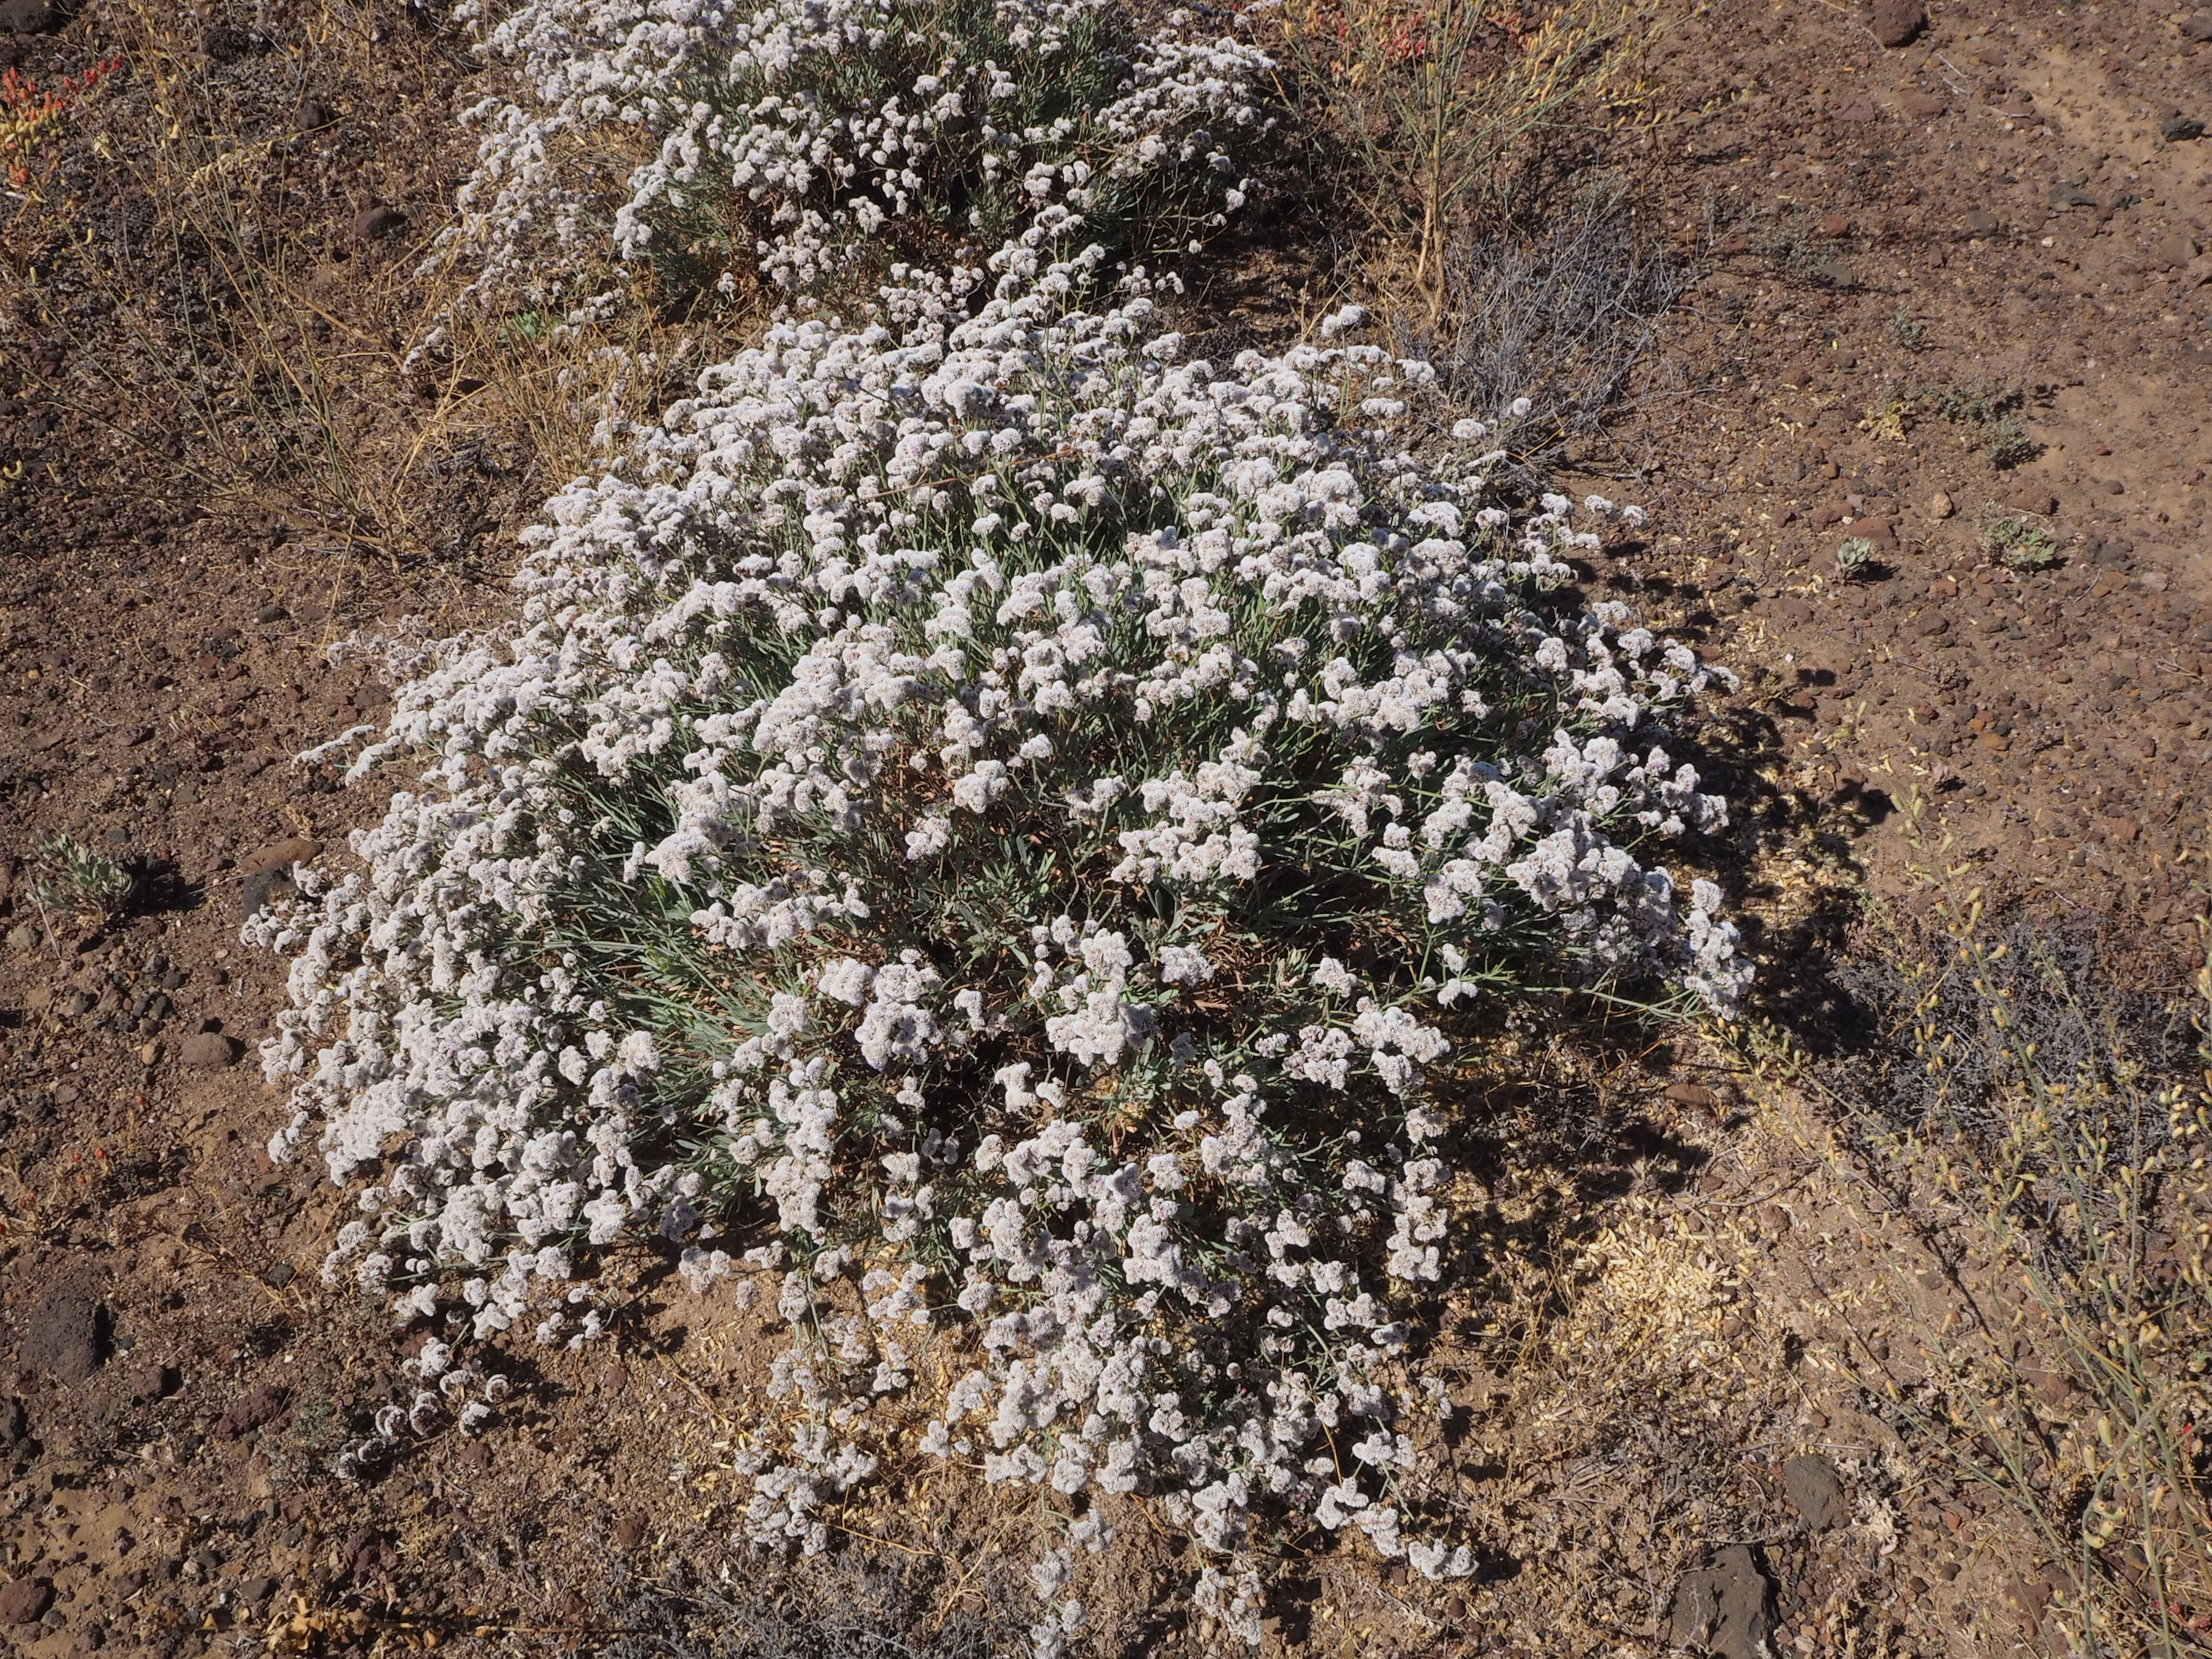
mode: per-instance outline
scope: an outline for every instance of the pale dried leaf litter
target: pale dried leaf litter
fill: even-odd
[[[728,291],[755,275],[799,298],[869,262],[885,240],[966,239],[975,263],[1049,204],[1084,215],[1097,237],[1164,247],[1220,224],[1247,191],[1226,148],[1265,125],[1255,93],[1268,60],[1232,33],[1237,16],[1171,12],[1150,35],[1134,33],[1127,9],[1104,0],[786,0],[762,8],[699,0],[533,0],[499,16],[471,0],[455,13],[479,27],[478,54],[512,70],[507,86],[464,112],[480,134],[477,155],[436,258],[462,262],[478,299],[592,307],[577,285],[602,251],[677,262],[689,281]],[[647,155],[621,178],[607,134],[626,129]]]
[[[899,1425],[927,1418],[924,1449],[1061,1496],[1072,1519],[1035,1569],[1043,1653],[1082,1625],[1075,1559],[1111,1537],[1099,1498],[1142,1492],[1213,1554],[1198,1603],[1256,1642],[1261,1587],[1246,1540],[1253,1511],[1306,1514],[1431,1576],[1467,1571],[1469,1554],[1402,1506],[1418,1413],[1411,1332],[1445,1262],[1453,1079],[1500,998],[1576,984],[1731,1007],[1747,975],[1709,884],[1681,894],[1653,849],[1726,813],[1669,750],[1662,720],[1714,678],[1686,649],[1562,591],[1566,556],[1634,510],[1553,496],[1516,515],[1486,482],[1498,434],[1462,422],[1450,453],[1417,460],[1401,439],[1433,399],[1431,371],[1351,341],[1356,312],[1283,356],[1188,362],[1139,270],[1113,283],[1080,215],[1049,199],[981,271],[896,271],[866,326],[787,320],[559,495],[529,539],[518,626],[420,647],[381,738],[358,760],[421,771],[354,848],[361,866],[251,921],[247,939],[293,954],[291,1001],[262,1058],[297,1109],[271,1153],[316,1147],[337,1181],[364,1183],[325,1272],[482,1340],[520,1324],[544,1342],[582,1342],[602,1328],[579,1256],[638,1229],[670,1240],[694,1289],[767,1290],[790,1332],[750,1475],[750,1534],[822,1548],[825,1508],[872,1473]],[[924,1355],[954,1369],[943,1398],[913,1388]],[[773,1236],[733,1256],[722,1242],[740,1224]]]

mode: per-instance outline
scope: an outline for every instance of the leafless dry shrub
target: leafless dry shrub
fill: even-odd
[[[1656,348],[1658,320],[1675,302],[1686,280],[1684,270],[1639,232],[1629,189],[1616,179],[1589,183],[1571,202],[1531,228],[1468,229],[1446,245],[1443,276],[1444,302],[1434,322],[1401,321],[1401,349],[1434,362],[1456,402],[1492,414],[1526,397],[1532,407],[1515,431],[1515,448],[1526,463],[1540,464],[1571,440],[1596,430]]]
[[[1561,133],[1574,126],[1606,127],[1629,117],[1642,103],[1635,70],[1644,45],[1664,28],[1674,9],[1664,0],[1578,0],[1537,8],[1486,0],[1294,0],[1282,10],[1282,53],[1319,126],[1347,160],[1354,189],[1346,195],[1368,214],[1377,243],[1411,252],[1407,280],[1431,326],[1441,320],[1452,299],[1451,248],[1471,228],[1489,228],[1503,222]]]

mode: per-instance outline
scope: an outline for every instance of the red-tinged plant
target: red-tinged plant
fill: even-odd
[[[9,182],[19,187],[28,183],[30,159],[37,146],[64,122],[70,105],[121,65],[120,57],[107,59],[75,74],[66,75],[43,88],[14,68],[0,74],[0,169],[4,169]]]

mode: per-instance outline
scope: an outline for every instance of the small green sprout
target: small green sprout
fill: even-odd
[[[1838,546],[1835,556],[1838,572],[1846,580],[1859,580],[1869,573],[1875,562],[1875,548],[1871,540],[1863,537],[1848,538]]]

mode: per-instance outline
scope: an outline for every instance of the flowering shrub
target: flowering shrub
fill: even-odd
[[[1646,849],[1725,818],[1661,726],[1716,671],[1561,585],[1615,507],[1553,496],[1516,515],[1486,484],[1483,427],[1460,422],[1451,454],[1424,464],[1395,435],[1429,398],[1430,370],[1345,339],[1353,312],[1284,356],[1188,362],[1138,271],[1098,310],[1102,252],[1054,260],[1076,225],[1054,206],[993,259],[989,289],[902,271],[868,328],[790,320],[718,368],[601,477],[572,483],[529,538],[520,624],[432,650],[355,770],[404,760],[422,775],[354,846],[361,867],[249,922],[248,939],[293,953],[290,1009],[262,1056],[297,1109],[271,1154],[317,1146],[334,1179],[367,1183],[326,1266],[415,1316],[462,1304],[480,1338],[521,1323],[550,1343],[598,1334],[578,1258],[635,1229],[667,1239],[695,1289],[768,1287],[791,1336],[773,1380],[797,1427],[753,1468],[752,1535],[823,1545],[821,1507],[871,1474],[900,1414],[930,1410],[924,1448],[1069,1497],[1148,1492],[1210,1550],[1236,1553],[1255,1506],[1306,1513],[1431,1575],[1467,1570],[1467,1551],[1418,1534],[1391,1496],[1413,1456],[1400,1378],[1423,1291],[1446,1270],[1455,1068],[1509,999],[1577,985],[1730,1006],[1746,975],[1709,884],[1684,895]],[[1200,1585],[1202,1601],[1257,1639],[1258,1579],[1236,1565]],[[1081,1621],[1059,1549],[1037,1567],[1046,1651]],[[908,1402],[919,1353],[960,1356],[948,1397]],[[1068,1541],[1101,1547],[1103,1520],[1087,1508]]]
[[[722,0],[529,0],[484,31],[479,50],[518,69],[517,96],[484,100],[466,118],[483,127],[476,167],[457,197],[460,214],[442,246],[481,258],[480,290],[514,285],[542,296],[599,237],[629,258],[655,256],[683,268],[687,280],[730,291],[745,271],[795,295],[902,255],[943,267],[969,238],[980,258],[1049,203],[1083,215],[1096,237],[1164,246],[1212,224],[1243,199],[1235,166],[1218,141],[1263,125],[1250,87],[1268,60],[1236,40],[1195,38],[1189,13],[1174,12],[1152,36],[1133,35],[1127,9],[1103,0],[775,0],[756,9]],[[612,124],[637,129],[656,149],[618,191],[588,137]],[[456,13],[483,21],[487,9],[472,2]]]

